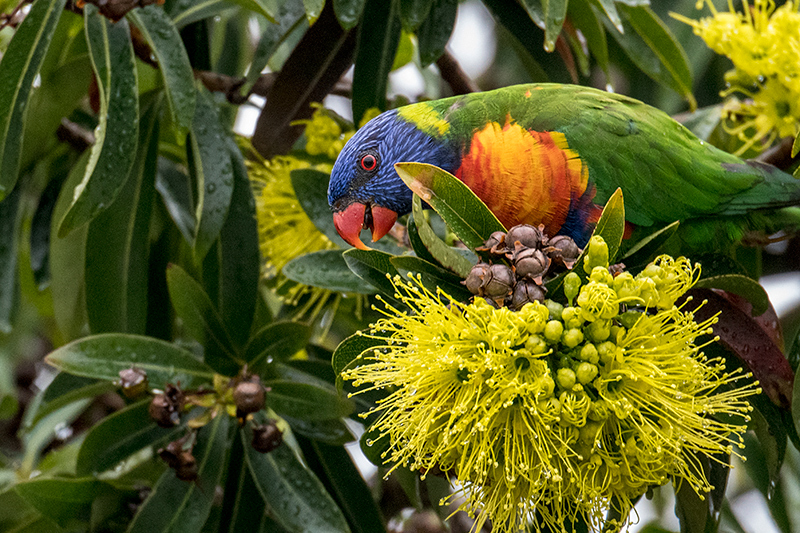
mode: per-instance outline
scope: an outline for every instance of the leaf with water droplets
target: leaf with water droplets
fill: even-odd
[[[216,108],[205,89],[198,89],[194,118],[187,146],[190,163],[190,170],[197,185],[196,198],[196,214],[197,224],[195,232],[194,251],[195,260],[200,263],[219,235],[227,216],[233,192],[234,175],[231,157],[226,140],[227,133],[220,122]]]
[[[341,533],[350,531],[343,514],[317,477],[303,464],[297,458],[288,444],[284,443],[276,449],[266,454],[259,453],[251,446],[245,445],[247,463],[261,495],[269,504],[273,516],[280,525],[290,531],[313,531],[317,533]],[[248,424],[242,431],[242,441],[249,444],[252,440],[252,429]]]
[[[94,5],[90,4],[84,9],[85,31],[100,98],[99,123],[94,133],[95,139],[83,179],[74,189],[72,203],[59,223],[58,235],[62,237],[91,220],[112,203],[124,185],[134,161],[138,140],[139,115],[137,74],[128,22],[124,20],[112,23],[100,14]]]
[[[76,375],[112,381],[119,379],[119,371],[134,367],[146,371],[150,387],[163,388],[166,383],[180,384],[181,388],[190,388],[213,382],[214,371],[189,352],[171,343],[150,337],[124,334],[102,334],[82,338],[54,350],[44,359],[51,365],[63,371]]]

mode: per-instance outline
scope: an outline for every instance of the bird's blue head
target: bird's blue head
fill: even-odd
[[[395,109],[383,113],[358,130],[341,151],[333,167],[328,190],[328,200],[332,210],[336,229],[345,241],[359,248],[366,248],[359,236],[362,228],[369,228],[372,232],[372,241],[376,241],[388,232],[398,217],[410,212],[412,207],[412,192],[403,182],[394,169],[394,164],[400,162],[420,162],[432,164],[452,172],[457,165],[458,155],[442,138],[436,138],[418,129],[415,125],[400,117]]]

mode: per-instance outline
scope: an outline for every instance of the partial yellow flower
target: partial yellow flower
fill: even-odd
[[[442,290],[428,291],[418,278],[393,280],[398,298],[408,309],[385,304],[384,317],[372,326],[369,335],[386,343],[361,355],[341,376],[356,386],[388,393],[369,415],[380,415],[372,428],[391,443],[384,455],[387,464],[422,471],[441,470],[458,482],[458,492],[443,503],[464,495],[463,509],[476,519],[472,530],[478,532],[488,518],[500,533],[547,525],[551,531],[570,531],[572,521],[583,520],[593,531],[603,530],[610,507],[626,518],[635,500],[651,486],[685,482],[701,495],[713,488],[692,455],[737,454],[751,409],[746,399],[759,391],[756,385],[738,383],[749,374],[726,371],[723,360],[707,358],[702,351],[715,318],[697,324],[692,314],[674,305],[674,295],[691,287],[700,271],[686,259],[663,256],[649,267],[649,274],[626,280],[624,296],[616,292],[613,277],[595,270],[608,267],[605,243],[595,241],[588,259],[593,278],[581,287],[575,307],[562,307],[561,316],[551,315],[558,307],[528,302],[519,312],[493,307],[480,298],[469,304],[459,303]],[[642,285],[646,278],[656,292],[649,311],[630,285]],[[622,301],[641,306],[620,315]],[[725,413],[733,421],[721,422],[712,417]]]
[[[790,0],[776,10],[773,0],[755,0],[753,5],[746,4],[743,13],[736,12],[729,1],[729,12],[718,12],[710,0],[705,0],[713,16],[695,20],[673,13],[674,17],[692,26],[695,34],[699,35],[712,50],[731,59],[736,69],[726,77],[730,87],[721,94],[728,97],[736,91],[748,97],[743,102],[733,98],[727,102],[723,111],[727,130],[745,142],[737,152],[741,154],[750,148],[763,149],[776,139],[796,135],[800,128],[800,63],[800,15],[797,11],[797,4]],[[704,5],[702,0],[698,4],[698,9]]]

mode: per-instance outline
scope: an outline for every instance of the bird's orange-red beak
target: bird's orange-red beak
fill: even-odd
[[[397,219],[397,213],[390,209],[378,206],[370,206],[360,203],[352,203],[344,209],[333,214],[334,225],[338,233],[346,242],[359,249],[370,249],[360,240],[360,233],[363,228],[369,228],[372,233],[372,242],[376,242],[390,231]]]

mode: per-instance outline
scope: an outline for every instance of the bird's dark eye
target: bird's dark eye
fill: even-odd
[[[373,171],[377,166],[378,162],[376,156],[368,153],[362,156],[360,160],[360,165],[363,170],[369,172]]]

